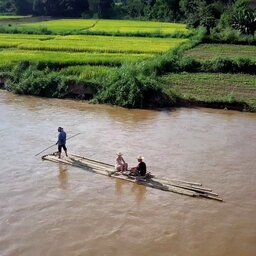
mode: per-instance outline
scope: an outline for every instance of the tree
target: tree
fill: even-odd
[[[58,14],[62,16],[75,17],[80,17],[83,12],[87,12],[89,9],[89,5],[87,0],[59,0],[57,7],[58,11]]]
[[[34,0],[33,9],[36,15],[45,15],[54,16],[58,13],[57,8],[58,1],[52,0]]]
[[[150,12],[150,18],[153,19],[158,20],[165,21],[169,20],[169,11],[170,11],[166,1],[164,0],[156,0],[155,4],[151,7]]]
[[[57,16],[76,17],[80,17],[82,13],[88,11],[89,7],[88,0],[34,0],[33,10],[36,15],[44,15]]]
[[[188,24],[193,27],[204,26],[207,30],[208,33],[210,33],[210,29],[217,25],[217,21],[221,15],[221,10],[220,5],[217,4],[217,1],[211,0],[181,0],[180,3],[181,10],[183,13],[185,17]]]
[[[31,14],[33,9],[33,5],[30,1],[26,0],[13,0],[16,10],[16,14],[24,15]]]
[[[16,10],[14,5],[12,1],[10,0],[3,0],[1,1],[0,2],[0,12],[3,13],[15,13]]]
[[[113,8],[114,1],[112,0],[99,0],[98,7],[98,14],[99,18],[110,18],[112,16]]]
[[[182,19],[181,18],[181,14],[180,7],[179,2],[180,4],[180,0],[165,0],[166,4],[168,5],[169,13],[169,19],[173,21],[178,20]]]
[[[253,10],[249,8],[245,8],[247,9],[242,9],[238,10],[234,13],[232,27],[240,31],[241,33],[246,34],[250,34],[254,36],[254,34],[256,30],[256,12]]]
[[[127,12],[130,17],[135,18],[144,16],[144,11],[145,3],[144,5],[143,1],[137,0],[130,0],[127,4]]]

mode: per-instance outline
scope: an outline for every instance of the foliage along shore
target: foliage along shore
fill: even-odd
[[[227,90],[226,86],[217,88],[224,93],[219,94],[211,88],[211,81],[203,87],[198,86],[193,90],[193,85],[190,85],[190,80],[186,81],[190,89],[178,82],[179,78],[172,76],[166,79],[165,75],[186,72],[193,74],[205,73],[210,75],[214,73],[231,74],[245,73],[248,77],[256,75],[256,62],[253,56],[238,58],[232,52],[229,57],[210,58],[205,60],[185,53],[203,43],[219,43],[255,45],[255,22],[250,21],[255,13],[248,4],[246,0],[238,0],[226,11],[219,13],[219,17],[212,16],[215,9],[214,4],[209,11],[207,5],[197,5],[195,0],[195,13],[186,12],[186,5],[183,5],[187,23],[194,27],[203,26],[207,29],[203,32],[199,30],[186,33],[180,32],[168,35],[168,37],[186,38],[190,40],[175,48],[151,58],[130,62],[125,64],[118,58],[109,60],[109,56],[103,61],[100,55],[96,62],[88,59],[84,61],[79,60],[50,60],[46,58],[41,60],[37,58],[18,62],[14,65],[10,64],[1,67],[2,87],[10,91],[21,94],[29,94],[38,96],[63,98],[68,97],[87,99],[97,103],[106,103],[131,108],[162,107],[195,105],[237,109],[248,111],[256,111],[256,105],[255,98],[251,99],[241,96],[248,94],[244,88],[238,86],[239,93]],[[55,32],[46,27],[32,29],[22,28],[10,25],[1,27],[6,33],[17,33],[21,34],[30,33],[51,35],[56,34],[65,34],[93,33],[94,37],[98,33],[103,36],[121,36],[132,37],[136,36],[145,37],[166,37],[165,34],[155,31],[151,33],[146,32],[94,31],[73,30],[61,32]],[[99,71],[91,75],[77,76],[77,66],[89,65],[94,66],[100,65],[106,69],[95,67]],[[195,19],[197,14],[205,14],[204,10],[208,10],[206,17],[201,15],[199,20]],[[246,26],[244,26],[244,13],[248,13],[250,20],[246,20]],[[15,50],[19,52],[18,45],[16,49],[11,48],[13,56],[17,57]],[[254,82],[249,90],[254,95]],[[210,97],[204,91],[205,87],[209,89]],[[3,49],[3,54],[9,51]],[[72,66],[76,67],[72,72]]]
[[[194,98],[187,99],[181,96],[180,93],[174,93],[170,96],[158,92],[155,95],[155,91],[147,92],[148,101],[141,102],[141,106],[133,106],[133,108],[156,109],[166,108],[185,107],[191,108],[192,107],[200,107],[220,109],[234,110],[246,112],[256,112],[256,104],[251,104],[245,101],[241,100],[237,100],[230,94],[227,95],[227,97],[217,100],[215,99],[211,101],[205,100],[201,100]],[[44,85],[44,87],[37,91],[27,92],[26,95],[31,95],[43,97],[56,98],[68,98],[78,100],[86,100],[92,103],[100,102],[94,98],[97,93],[97,89],[95,89],[95,84],[89,82],[80,84],[75,81],[68,81],[67,83],[57,85],[57,83],[55,83],[55,87],[49,88],[47,84]],[[0,76],[0,89],[5,90],[12,91],[9,86],[5,81],[9,79],[8,77]],[[59,82],[57,78],[56,78],[55,82]],[[104,101],[100,101],[102,103]],[[51,84],[52,87],[52,81]]]
[[[221,58],[204,61],[197,60],[193,58],[184,56],[186,51],[195,47],[201,43],[204,35],[204,31],[200,29],[193,39],[163,54],[159,55],[151,59],[129,64],[127,63],[117,68],[110,67],[106,70],[99,67],[102,71],[81,79],[76,73],[68,72],[61,63],[47,62],[37,62],[22,61],[11,67],[2,68],[0,75],[2,82],[2,88],[6,89],[15,93],[47,97],[65,98],[65,97],[90,100],[95,103],[105,103],[130,108],[146,108],[177,107],[183,106],[188,107],[195,106],[234,109],[236,110],[256,112],[256,96],[251,100],[239,97],[231,91],[227,91],[227,87],[219,87],[218,90],[224,93],[217,96],[213,89],[210,92],[211,96],[202,93],[202,88],[191,96],[186,96],[188,90],[183,87],[177,88],[176,84],[177,78],[166,79],[165,75],[185,72],[189,72],[197,77],[199,73],[210,74],[216,73],[229,74],[243,73],[254,81],[256,66],[256,62],[249,59],[231,59]],[[255,95],[256,87],[255,83],[249,81],[252,85],[253,91],[252,95]],[[209,89],[213,86],[209,83],[209,85],[206,84],[203,86]],[[243,88],[239,87],[237,91],[243,94]],[[190,79],[187,79],[187,83],[190,83]],[[214,80],[213,76],[210,80]]]

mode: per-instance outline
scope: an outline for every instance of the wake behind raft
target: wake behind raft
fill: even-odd
[[[219,197],[217,193],[212,192],[212,190],[208,188],[203,187],[201,183],[197,183],[173,179],[169,179],[162,177],[155,176],[150,173],[144,176],[140,177],[136,176],[132,176],[129,172],[121,174],[115,171],[114,165],[109,164],[91,159],[81,156],[74,154],[69,153],[69,156],[63,159],[58,157],[58,152],[53,152],[55,153],[45,155],[41,158],[44,160],[53,161],[51,162],[61,163],[73,166],[99,174],[123,180],[135,183],[163,191],[170,192],[193,197],[200,197],[219,201],[223,201],[223,199]]]

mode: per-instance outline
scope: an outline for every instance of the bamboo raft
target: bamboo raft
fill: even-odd
[[[78,167],[99,174],[119,179],[135,183],[149,187],[165,191],[193,197],[201,197],[215,200],[219,201],[223,201],[223,199],[219,197],[217,193],[212,192],[212,190],[208,188],[203,187],[201,183],[191,182],[173,179],[169,179],[164,177],[160,177],[149,174],[143,177],[131,176],[128,172],[123,174],[116,172],[113,165],[98,161],[94,160],[81,156],[69,153],[69,156],[64,158],[58,158],[58,152],[53,153],[45,155],[41,159],[59,163],[63,163],[69,165]]]

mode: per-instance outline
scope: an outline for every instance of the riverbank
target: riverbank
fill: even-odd
[[[168,98],[165,98],[165,103],[159,103],[159,98],[156,97],[156,95],[151,95],[151,98],[147,101],[151,103],[150,104],[139,106],[139,108],[150,109],[156,109],[169,107],[170,108],[174,107],[175,108],[185,107],[188,108],[203,107],[207,108],[220,109],[233,110],[247,112],[256,112],[256,107],[253,103],[241,100],[240,102],[230,95],[229,100],[228,98],[220,100],[212,100],[210,101],[206,99],[203,100],[198,97],[184,97],[188,91],[184,89],[182,95],[180,90],[176,97],[175,101],[168,101]],[[71,84],[67,87],[66,96],[63,98],[67,98],[77,100],[83,100],[91,102],[94,102],[95,92],[92,85],[86,84],[87,85],[79,84]],[[7,90],[7,86],[4,81],[4,80],[0,78],[0,90]],[[251,96],[252,97],[256,98],[256,91],[255,89]],[[222,91],[217,91],[220,93],[225,91],[225,89]],[[239,93],[243,93],[243,91],[236,91]]]
[[[71,21],[65,20],[59,20],[43,23],[46,27],[37,35],[26,35],[24,31],[16,34],[8,28],[8,34],[0,34],[1,41],[0,46],[0,78],[2,82],[2,88],[15,93],[53,98],[69,98],[85,100],[90,100],[95,103],[109,104],[129,108],[141,108],[190,107],[198,106],[256,112],[256,46],[248,45],[230,44],[205,44],[206,31],[202,29],[184,32],[185,25],[166,23],[132,21],[133,27],[128,26],[131,21],[115,21],[103,20],[97,21],[98,30],[104,34],[100,35],[77,35],[77,29],[81,30],[87,24],[90,29],[96,20],[89,20],[75,19]],[[57,34],[63,29],[67,29],[63,22],[68,22],[71,34],[65,35]],[[156,34],[156,29],[164,25],[169,28],[161,30],[165,34],[165,38]],[[21,25],[40,28],[42,24],[38,22]],[[172,38],[174,30],[178,37],[178,32],[182,34],[182,38]],[[52,33],[48,35],[44,34],[44,29],[52,29]],[[111,32],[118,33],[113,37],[106,33],[111,28]],[[125,34],[119,32],[127,26],[129,27]],[[146,24],[151,28],[144,35]],[[139,37],[134,36],[135,32],[143,32]],[[251,38],[244,38],[250,43]]]

